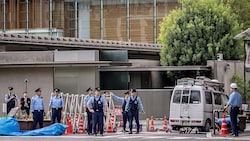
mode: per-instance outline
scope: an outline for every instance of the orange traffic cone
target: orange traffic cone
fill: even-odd
[[[68,119],[68,123],[67,121],[68,127],[65,132],[65,134],[73,134],[72,129],[71,119],[69,115]]]
[[[113,133],[112,125],[114,124],[114,116],[110,116],[110,118],[107,128],[107,133]]]
[[[219,134],[222,135],[228,135],[229,133],[227,127],[226,120],[225,116],[226,118],[226,115],[224,113],[222,117],[223,119],[222,120],[221,129]]]
[[[81,134],[85,134],[84,129],[83,117],[81,116],[79,123],[78,133]]]
[[[167,121],[166,116],[164,116],[163,127],[163,131],[164,131],[168,132]]]
[[[150,132],[154,132],[155,131],[154,126],[154,120],[152,115],[151,118],[149,122],[149,130]]]

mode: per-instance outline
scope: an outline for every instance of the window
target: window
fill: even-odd
[[[207,92],[206,90],[205,94],[206,104],[212,104],[212,96],[211,92]]]
[[[188,103],[189,94],[189,90],[184,90],[183,92],[182,99],[182,103]]]
[[[181,90],[177,90],[174,92],[173,103],[180,103],[181,94]]]
[[[217,93],[214,93],[214,98],[216,106],[217,105],[221,105],[222,103],[221,98],[221,94]]]
[[[201,100],[200,91],[194,90],[191,91],[190,99],[190,103],[193,104],[197,104],[201,103]]]

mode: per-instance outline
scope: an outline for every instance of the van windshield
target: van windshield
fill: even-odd
[[[184,103],[197,104],[201,103],[201,100],[200,91],[196,90],[190,90],[192,91],[186,90],[177,90],[174,92],[173,103],[181,103],[179,102]]]

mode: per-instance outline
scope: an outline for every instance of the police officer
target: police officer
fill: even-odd
[[[95,96],[91,97],[87,104],[89,110],[92,114],[93,121],[93,125],[94,135],[97,136],[96,126],[98,123],[98,128],[100,132],[100,135],[103,136],[103,124],[104,112],[107,112],[107,102],[105,98],[105,97],[100,95],[100,88],[98,87],[96,88],[95,89]]]
[[[119,97],[114,94],[111,92],[111,94],[112,98],[118,102],[122,103],[122,108],[123,122],[123,132],[128,132],[126,129],[126,124],[128,120],[128,113],[129,112],[125,111],[126,101],[129,97],[129,91],[128,91],[124,93],[124,99],[123,97]]]
[[[236,83],[231,83],[230,86],[230,92],[231,92],[228,103],[227,104],[224,108],[227,109],[230,105],[230,116],[231,124],[233,131],[232,136],[237,137],[238,137],[237,119],[237,117],[238,113],[239,115],[239,111],[242,107],[242,99],[241,95],[237,92],[237,88],[238,88]]]
[[[87,104],[89,100],[92,96],[93,91],[91,87],[89,88],[85,91],[89,94],[86,96],[85,95],[84,101],[84,105],[83,103],[84,109],[84,116],[87,117],[88,122],[87,125],[87,129],[88,135],[92,135],[92,123],[93,125],[92,118],[92,114],[87,107]]]
[[[144,109],[141,101],[139,96],[137,96],[135,88],[130,90],[131,96],[127,99],[126,104],[125,110],[128,111],[129,121],[129,126],[130,130],[129,134],[132,134],[132,130],[133,118],[135,118],[136,123],[137,127],[137,131],[136,134],[139,134],[139,127],[140,129],[139,120],[139,106],[141,110],[144,114]]]
[[[15,106],[18,101],[18,96],[17,98],[16,94],[13,93],[14,88],[12,87],[8,87],[8,92],[9,93],[5,94],[5,101],[7,104],[7,115],[11,110],[11,109],[15,107]]]
[[[27,95],[27,92],[25,92],[24,91],[23,96],[20,100],[21,108],[21,110],[26,112],[27,116],[29,117],[30,112],[30,108],[31,100]]]
[[[49,112],[52,108],[52,119],[51,123],[54,124],[56,119],[57,119],[57,122],[60,123],[61,121],[61,114],[64,109],[64,101],[62,97],[60,95],[60,89],[56,88],[55,90],[54,88],[54,96],[50,99],[49,106]]]
[[[36,95],[32,97],[31,102],[31,111],[33,114],[33,129],[37,129],[36,128],[38,121],[41,129],[43,126],[43,121],[44,105],[44,101],[42,95],[41,97],[41,92],[42,92],[40,88],[39,88],[35,90]]]

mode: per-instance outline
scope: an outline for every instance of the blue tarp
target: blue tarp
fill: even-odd
[[[64,133],[67,128],[67,126],[59,123],[56,123],[52,125],[42,128],[34,130],[26,131],[20,131],[19,125],[17,120],[15,118],[11,117],[6,117],[8,118],[0,118],[0,135],[5,136],[55,136],[64,134]]]

